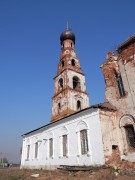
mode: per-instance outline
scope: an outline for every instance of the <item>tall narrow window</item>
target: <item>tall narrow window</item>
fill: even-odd
[[[36,142],[35,145],[35,158],[39,157],[38,156],[38,142]]]
[[[130,147],[135,148],[135,134],[133,125],[129,125],[124,127],[126,132],[127,140],[129,148]]]
[[[87,130],[81,130],[80,133],[81,147],[81,154],[87,154],[88,150],[88,141],[87,134]]]
[[[123,82],[121,76],[122,75],[118,75],[117,77],[116,75],[116,79],[118,87],[119,93],[121,97],[125,96],[125,92]]]
[[[58,108],[60,111],[61,107],[61,104],[59,102],[58,104]]]
[[[52,157],[53,155],[53,139],[51,137],[49,140],[49,157]]]
[[[71,61],[72,66],[75,66],[75,60],[73,58]]]
[[[26,159],[29,160],[30,150],[30,145],[27,145],[27,154]]]
[[[62,68],[64,65],[64,61],[60,62],[62,63]]]
[[[77,102],[77,110],[81,110],[81,101],[79,99]]]
[[[61,77],[59,80],[59,84],[62,89],[63,89],[63,79]]]
[[[73,89],[80,90],[80,82],[79,78],[75,76],[74,78],[73,76]]]
[[[67,148],[67,135],[63,135],[63,156],[67,156],[68,149]]]

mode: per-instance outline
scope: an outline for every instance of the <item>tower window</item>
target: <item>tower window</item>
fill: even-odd
[[[88,141],[87,134],[87,130],[81,130],[80,133],[81,149],[81,154],[87,154],[88,150]]]
[[[75,60],[73,58],[71,61],[72,66],[75,66]]]
[[[61,104],[59,102],[58,104],[58,108],[60,111],[61,107]]]
[[[117,77],[116,75],[116,79],[119,92],[120,96],[123,97],[125,96],[125,92],[123,82],[121,76],[122,75],[118,75]]]
[[[61,77],[59,80],[59,84],[62,89],[63,89],[63,79]]]
[[[64,61],[60,62],[62,63],[62,67],[64,67]]]
[[[81,89],[80,85],[80,81],[78,77],[73,77],[73,89],[80,90]]]
[[[130,147],[135,148],[135,134],[133,125],[129,125],[124,127],[126,132],[127,140],[129,148]]]
[[[77,102],[77,110],[81,110],[81,101],[79,99]]]
[[[71,46],[72,48],[72,44],[71,42]]]

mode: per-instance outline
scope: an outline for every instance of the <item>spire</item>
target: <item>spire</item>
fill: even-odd
[[[66,30],[69,30],[69,22],[67,20],[66,25]]]

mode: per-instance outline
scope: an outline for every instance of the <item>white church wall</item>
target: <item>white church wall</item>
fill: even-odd
[[[102,165],[105,163],[103,149],[102,138],[101,133],[101,129],[98,109],[88,109],[83,111],[51,124],[32,132],[29,134],[24,136],[23,141],[23,148],[22,153],[21,168],[37,168],[54,169],[60,165],[87,165],[85,166],[92,165]],[[88,152],[85,154],[81,155],[80,132],[81,130],[85,130],[87,131],[88,143]],[[63,156],[62,139],[63,135],[67,135],[67,147],[68,151],[66,156],[64,158]],[[49,139],[52,138],[53,140],[53,156],[49,158]],[[33,157],[35,156],[35,143],[38,142],[38,154],[37,158]],[[27,156],[27,149],[26,149],[29,144],[30,146],[30,151],[29,155],[30,155],[28,160],[26,160]]]

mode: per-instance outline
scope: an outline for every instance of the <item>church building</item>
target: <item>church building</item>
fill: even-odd
[[[76,166],[88,166],[103,165],[108,162],[113,160],[117,154],[121,160],[123,159],[135,162],[135,35],[131,37],[119,46],[117,50],[118,55],[116,55],[111,51],[107,53],[105,62],[101,66],[105,81],[105,102],[103,103],[90,106],[89,103],[89,95],[86,90],[85,76],[81,68],[79,59],[75,50],[75,34],[71,31],[67,28],[60,36],[61,50],[60,59],[56,76],[54,78],[54,94],[52,98],[52,115],[50,123],[22,135],[23,140],[21,164],[21,168],[34,168],[55,169],[61,165]]]

